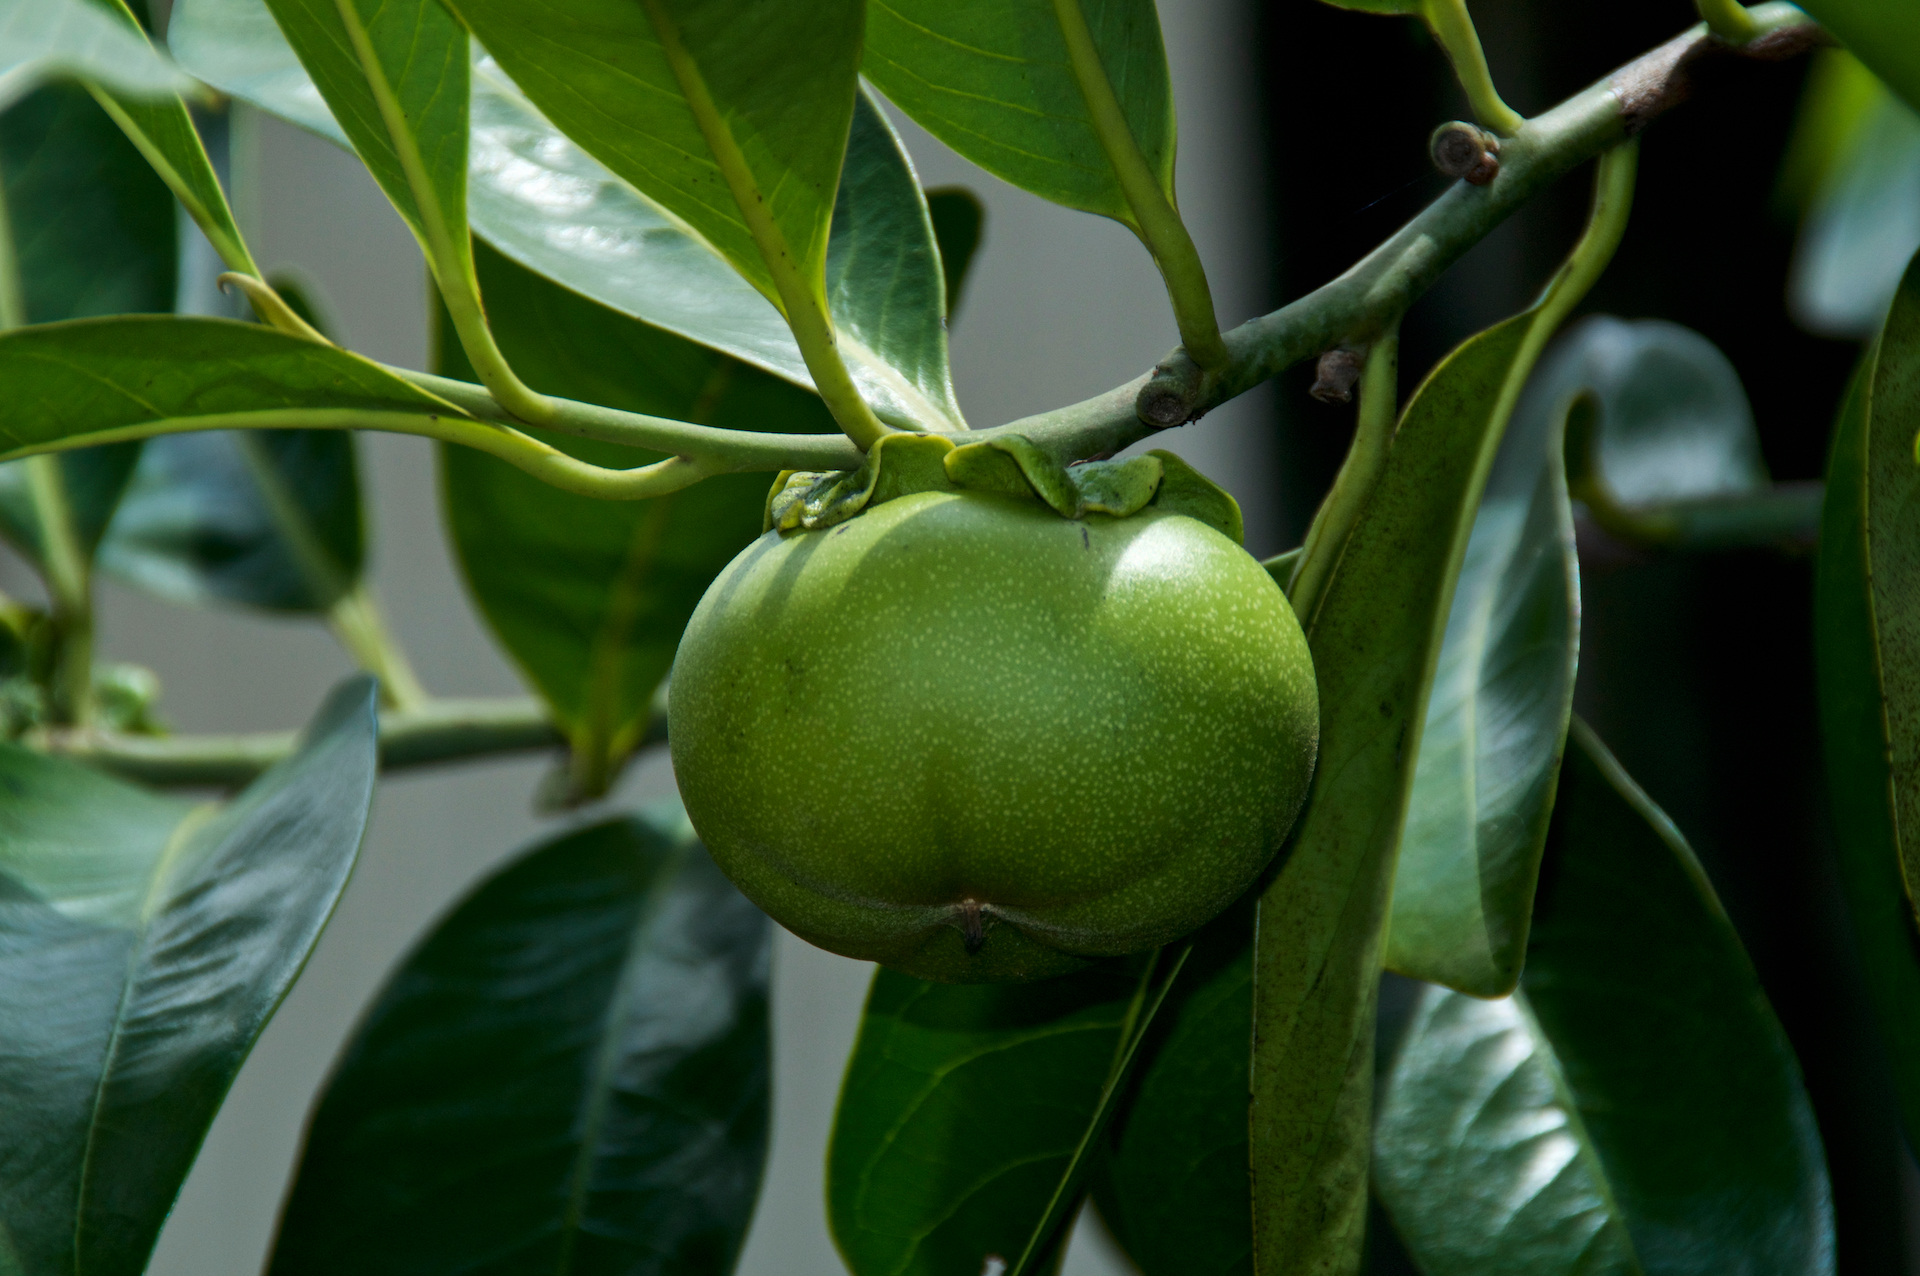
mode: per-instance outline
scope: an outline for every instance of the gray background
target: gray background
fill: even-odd
[[[238,1078],[158,1246],[155,1276],[240,1276],[260,1270],[310,1103],[362,1006],[423,927],[501,859],[554,824],[535,818],[529,800],[548,759],[476,764],[384,782],[356,876],[314,957]],[[902,128],[925,185],[966,183],[988,204],[985,239],[952,340],[961,403],[975,425],[989,425],[1097,393],[1144,371],[1177,340],[1160,283],[1146,253],[1119,225],[1052,206],[989,177],[906,123]],[[311,281],[348,345],[384,362],[422,368],[426,358],[424,269],[416,246],[357,162],[325,142],[244,111],[236,120],[239,211],[264,266],[296,268]],[[1238,0],[1181,0],[1161,7],[1181,122],[1179,200],[1210,273],[1223,326],[1271,308],[1252,9]],[[842,1270],[825,1230],[821,1167],[831,1111],[871,968],[812,948],[782,933],[775,957],[776,1080],[771,1164],[741,1270],[749,1276],[829,1276]],[[165,684],[164,713],[180,731],[270,729],[299,723],[350,665],[320,626],[172,607],[106,584],[101,596],[101,654],[152,666]],[[432,452],[423,440],[363,436],[375,539],[374,580],[390,619],[432,692],[466,695],[520,693],[515,673],[472,614],[440,533]],[[1247,514],[1249,550],[1275,553],[1268,402],[1264,390],[1160,439],[1235,492]],[[1067,1263],[1068,1276],[1101,1276],[1129,1270],[1095,1228],[1082,1224]],[[664,756],[635,765],[614,800],[625,805],[672,791]],[[29,596],[36,591],[17,561],[0,560],[0,587]]]

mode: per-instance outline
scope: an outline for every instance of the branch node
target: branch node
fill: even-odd
[[[1497,137],[1473,124],[1462,121],[1454,121],[1439,126],[1430,137],[1430,154],[1437,168],[1445,175],[1478,186],[1490,185],[1499,172],[1498,152],[1501,145]]]
[[[1324,403],[1349,403],[1353,397],[1353,390],[1361,375],[1364,365],[1365,349],[1343,346],[1322,353],[1316,367],[1316,379],[1309,391],[1312,397]]]

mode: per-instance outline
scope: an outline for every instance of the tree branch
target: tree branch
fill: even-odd
[[[1760,34],[1737,48],[1709,34],[1702,23],[1529,122],[1501,146],[1499,175],[1485,187],[1460,181],[1342,276],[1288,305],[1226,333],[1231,365],[1210,379],[1183,350],[1176,350],[1147,375],[1089,400],[979,432],[983,436],[1020,433],[1064,463],[1108,455],[1160,430],[1182,425],[1271,378],[1286,367],[1343,344],[1363,345],[1381,333],[1455,262],[1520,207],[1574,168],[1627,139],[1690,93],[1692,68],[1709,57],[1733,56],[1778,60],[1805,52],[1826,37],[1789,3],[1770,3],[1748,10]]]

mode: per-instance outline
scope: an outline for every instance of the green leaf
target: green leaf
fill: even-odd
[[[792,270],[807,293],[823,300],[829,227],[854,100],[862,21],[858,0],[771,7],[746,0],[566,0],[534,9],[510,0],[454,0],[453,6],[475,35],[547,117],[587,152],[686,224],[772,302],[792,306],[779,276]]]
[[[99,566],[119,579],[162,597],[188,604],[235,603],[274,611],[324,612],[358,581],[363,565],[364,539],[354,438],[348,431],[292,430],[284,431],[214,431],[149,439],[100,549]]]
[[[0,460],[55,444],[86,440],[109,441],[180,428],[221,428],[250,413],[252,423],[286,422],[292,412],[338,409],[396,412],[422,417],[451,413],[447,406],[361,357],[257,325],[215,319],[128,316],[37,326],[0,334],[0,382],[10,389],[0,408]]]
[[[722,475],[668,496],[634,502],[594,502],[556,490],[509,465],[462,447],[442,450],[443,493],[449,529],[469,587],[494,633],[551,707],[575,750],[575,796],[597,794],[640,740],[655,691],[669,668],[682,630],[713,577],[759,534],[767,487],[765,474]],[[819,433],[835,428],[817,397],[739,362],[615,313],[554,284],[482,245],[476,252],[480,278],[493,307],[495,333],[505,354],[537,390],[649,414],[727,427]],[[590,462],[631,465],[656,459],[652,454],[534,431],[548,442]],[[449,376],[471,376],[442,316],[441,371]]]
[[[1802,7],[1913,107],[1920,110],[1920,11],[1910,5],[1886,0],[1810,0]]]
[[[1135,225],[1134,213],[1095,128],[1093,113],[1073,71],[1055,3],[1050,0],[993,0],[958,5],[943,0],[870,0],[863,72],[893,103],[928,131],[996,176],[1049,200]],[[1157,14],[1152,0],[1087,0],[1080,6],[1132,137],[1164,196],[1172,202],[1175,149],[1174,107]]]
[[[1683,838],[1581,723],[1560,786],[1550,855],[1520,995],[1486,1002],[1434,988],[1424,995],[1388,1082],[1376,1143],[1379,1192],[1415,1259],[1429,1276],[1567,1271],[1693,1276],[1731,1272],[1803,1276],[1834,1271],[1832,1204],[1820,1139],[1793,1053],[1727,917]]]
[[[1910,902],[1920,854],[1909,831],[1920,814],[1920,778],[1915,769],[1920,710],[1920,564],[1920,478],[1914,458],[1915,418],[1920,406],[1920,259],[1915,259],[1895,300],[1879,344],[1856,376],[1836,429],[1828,471],[1816,586],[1815,631],[1822,737],[1841,874],[1871,998],[1891,1057],[1893,1077],[1906,1129],[1920,1133],[1920,959]]]
[[[143,1270],[164,1219],[241,1062],[304,963],[343,888],[363,833],[373,789],[376,743],[372,681],[357,677],[336,690],[316,717],[301,752],[267,773],[223,809],[154,795],[70,763],[0,744],[0,905],[0,1090],[9,1096],[0,1112],[0,1233],[12,1250],[8,1271],[133,1276]]]
[[[480,55],[472,72],[470,214],[475,232],[517,262],[623,314],[682,335],[810,388],[813,382],[791,332],[775,306],[678,218],[608,170],[547,121],[491,57]],[[964,422],[951,387],[944,330],[940,327],[933,242],[907,156],[883,115],[863,96],[854,113],[842,183],[861,178],[860,197],[840,199],[829,238],[827,272],[841,283],[829,299],[853,379],[878,415],[897,424],[955,430]],[[208,83],[345,145],[346,138],[260,0],[184,0],[170,23],[170,40],[181,61]]]
[[[1529,384],[1493,463],[1467,545],[1430,691],[1394,881],[1385,964],[1398,972],[1485,997],[1510,992],[1520,976],[1535,885],[1572,703],[1579,631],[1578,564],[1561,447],[1568,397],[1555,374],[1552,355]]]
[[[268,1270],[276,1276],[310,1273],[657,1273],[696,1276],[730,1271],[742,1243],[765,1159],[770,1081],[767,996],[771,925],[718,871],[678,810],[599,823],[537,846],[487,879],[439,922],[392,976],[354,1036],[317,1108]]]
[[[1526,312],[1468,340],[1435,369],[1405,411],[1367,505],[1305,624],[1320,687],[1321,753],[1308,803],[1283,865],[1261,899],[1256,945],[1252,1147],[1256,1248],[1261,1272],[1343,1268],[1356,1261],[1365,1217],[1368,1119],[1375,1001],[1395,849],[1400,840],[1434,665],[1482,486],[1528,363],[1536,312]]]
[[[1402,15],[1421,16],[1425,10],[1425,0],[1322,0],[1334,7],[1386,15]]]
[[[1025,1248],[1092,1121],[1142,983],[1139,969],[1111,963],[1062,978],[1024,985],[941,985],[882,969],[877,970],[841,1093],[828,1159],[828,1217],[833,1237],[853,1276],[979,1276],[990,1254],[1014,1263]]]
[[[437,269],[451,265],[467,274],[467,186],[470,62],[468,34],[438,0],[266,0],[269,9],[360,158],[424,246]],[[443,261],[441,247],[453,257]]]
[[[981,243],[985,217],[985,207],[977,195],[965,187],[953,186],[927,189],[925,196],[942,264],[948,319],[957,311],[973,259]]]
[[[119,18],[91,0],[0,0],[0,110],[5,108],[48,80],[66,78],[87,79],[115,92],[148,99],[196,90],[193,81],[168,59],[153,49],[138,29],[129,30]]]
[[[1209,925],[1198,937],[1194,951],[1141,1049],[1148,1056],[1093,1181],[1093,1195],[1102,1217],[1142,1276],[1252,1276],[1252,1218],[1248,1166],[1249,1045],[1252,1035],[1252,918],[1250,909],[1236,908]]]

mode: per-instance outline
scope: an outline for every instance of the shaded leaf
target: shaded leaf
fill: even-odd
[[[1073,975],[1025,985],[945,985],[921,981],[884,968],[877,970],[841,1093],[828,1160],[828,1216],[834,1239],[853,1276],[979,1276],[990,1254],[1017,1261],[1089,1126],[1141,985],[1139,967],[1106,963]]]
[[[812,381],[781,312],[681,220],[613,173],[548,122],[492,58],[481,55],[472,72],[470,215],[475,232],[517,262],[621,313],[674,332],[811,388]],[[931,234],[923,222],[910,164],[883,116],[860,105],[855,111],[842,182],[862,177],[861,200],[840,200],[829,240],[827,271],[842,282],[830,300],[852,376],[880,417],[906,424],[930,421],[951,430],[963,419],[954,400],[933,280]],[[182,0],[168,31],[182,62],[214,86],[343,144],[346,139],[260,0]]]
[[[1534,891],[1571,706],[1579,633],[1578,567],[1562,452],[1562,436],[1569,398],[1548,357],[1521,399],[1487,478],[1454,593],[1429,696],[1393,887],[1385,964],[1395,971],[1485,997],[1510,992],[1520,976]],[[1578,344],[1578,329],[1562,343],[1562,350]]]
[[[1828,471],[1816,588],[1815,629],[1821,728],[1841,876],[1869,991],[1889,1054],[1905,1126],[1920,1132],[1920,960],[1911,901],[1920,852],[1904,832],[1920,814],[1920,780],[1916,780],[1916,721],[1920,714],[1920,598],[1914,538],[1920,527],[1920,478],[1914,463],[1915,418],[1920,406],[1920,270],[1910,266],[1880,341],[1855,378],[1836,429]]]
[[[949,318],[957,311],[974,256],[981,245],[985,216],[985,207],[977,195],[965,187],[953,186],[927,189],[925,196],[942,264],[946,301],[946,313]]]
[[[1686,842],[1581,723],[1569,752],[1521,994],[1490,1003],[1435,989],[1425,993],[1389,1079],[1377,1139],[1377,1182],[1401,1235],[1426,1273],[1644,1272],[1651,1276],[1831,1272],[1834,1260],[1831,1198],[1817,1129],[1792,1051],[1729,921]]]
[[[74,321],[0,333],[0,380],[11,392],[0,406],[0,457],[37,447],[164,423],[196,422],[209,429],[234,423],[235,414],[258,413],[283,422],[291,411],[340,408],[398,412],[423,416],[448,412],[445,405],[364,358],[263,327],[226,320],[139,316]]]
[[[1804,10],[1841,41],[1912,107],[1920,110],[1920,11],[1909,5],[1878,0],[1809,0]]]
[[[1135,224],[1134,212],[1096,132],[1092,110],[1072,68],[1053,0],[1005,0],[959,5],[937,0],[870,0],[863,71],[891,101],[933,135],[997,176],[1054,202]],[[1082,0],[1080,6],[1126,124],[1154,179],[1171,202],[1176,139],[1173,102],[1158,17],[1152,0]]]
[[[655,691],[669,669],[683,627],[714,576],[759,533],[768,480],[761,474],[723,475],[664,497],[634,502],[594,502],[559,491],[502,462],[464,448],[442,450],[443,494],[449,530],[469,587],[496,636],[550,706],[576,752],[575,786],[582,796],[599,792],[641,737]],[[501,349],[534,389],[652,415],[754,430],[831,431],[834,427],[817,397],[744,364],[614,313],[544,279],[482,245],[476,258]],[[555,435],[540,437],[589,462],[629,465],[657,459],[652,454]],[[472,376],[442,317],[439,370],[450,377]]]
[[[153,49],[138,29],[128,29],[117,16],[90,0],[0,0],[0,110],[50,79],[83,78],[120,93],[149,98],[194,91],[194,82],[168,59]]]
[[[391,977],[349,1045],[316,1110],[269,1268],[277,1276],[311,1273],[676,1273],[693,1276],[730,1271],[743,1241],[765,1158],[770,1080],[767,997],[771,925],[716,869],[679,811],[598,823],[538,845],[485,880],[438,923]]]
[[[0,1228],[22,1273],[89,1271],[111,1276],[140,1272],[222,1099],[254,1041],[301,968],[345,883],[362,837],[373,788],[376,740],[372,681],[356,677],[335,690],[310,727],[304,747],[221,809],[159,797],[67,762],[0,744],[0,898],[0,1142]]]

